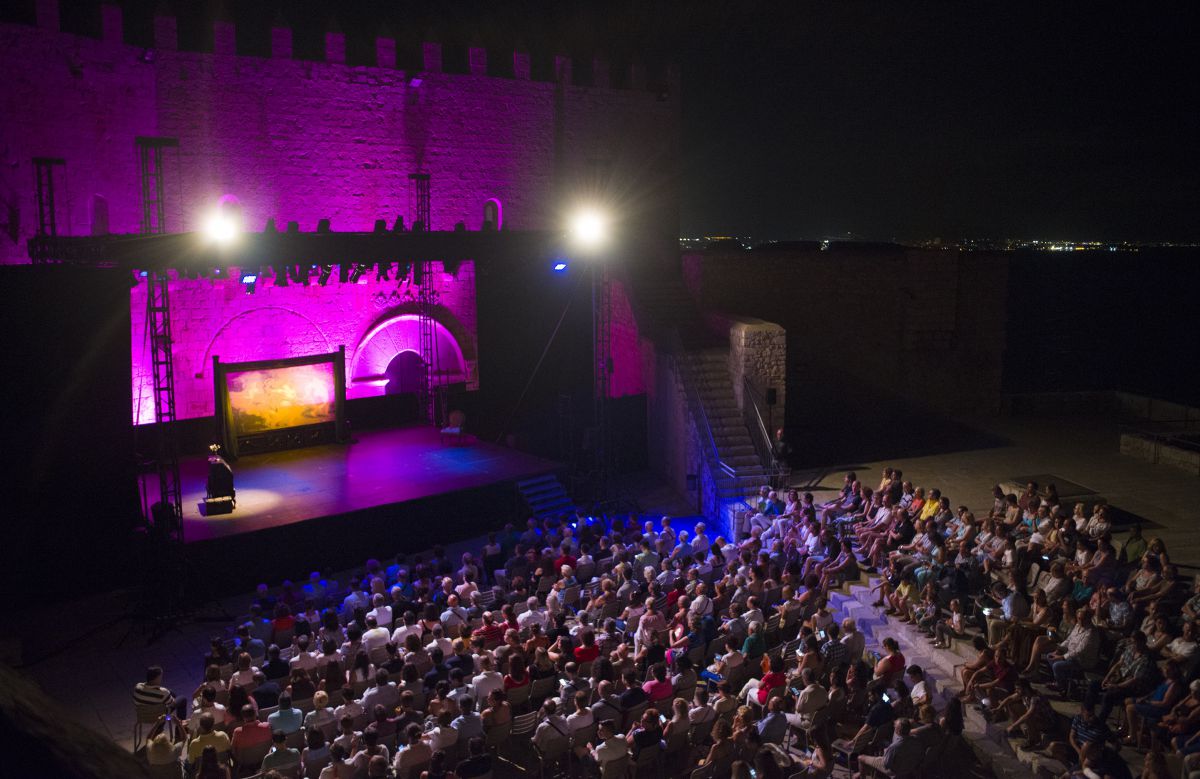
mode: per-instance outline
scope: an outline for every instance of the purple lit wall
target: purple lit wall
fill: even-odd
[[[173,279],[170,288],[173,322],[177,414],[183,419],[213,414],[212,357],[217,354],[223,362],[263,360],[331,352],[344,344],[347,356],[347,398],[383,395],[386,390],[385,368],[397,354],[407,350],[420,354],[417,287],[377,281],[369,274],[357,284],[339,284],[335,276],[327,286],[291,284],[277,288],[269,276],[259,277],[252,295],[238,279]],[[433,277],[438,300],[436,334],[439,363],[435,368],[446,383],[477,382],[475,284],[474,263],[464,261],[454,275],[442,271],[436,262]],[[134,421],[145,423],[153,420],[149,346],[145,333],[145,283],[140,283],[131,293]]]
[[[378,66],[346,66],[342,36],[327,35],[326,61],[292,60],[289,30],[272,30],[272,58],[236,56],[233,25],[216,23],[213,52],[178,51],[175,19],[156,18],[154,58],[123,42],[120,9],[105,5],[101,40],[60,33],[55,0],[36,0],[39,27],[0,24],[0,70],[7,80],[0,99],[0,263],[28,263],[25,241],[37,230],[32,157],[62,157],[67,163],[56,183],[58,225],[61,234],[134,233],[140,229],[141,207],[135,136],[169,136],[180,140],[165,158],[166,231],[197,230],[224,195],[237,198],[247,230],[260,230],[269,218],[310,231],[325,217],[336,231],[371,230],[376,219],[414,218],[415,204],[410,172],[431,174],[432,229],[480,228],[492,200],[507,230],[558,229],[599,162],[622,186],[622,198],[648,214],[670,213],[677,199],[672,172],[677,164],[678,99],[662,97],[662,83],[677,95],[677,75],[632,71],[629,89],[611,88],[607,63],[594,62],[586,86],[572,76],[570,59],[555,59],[561,84],[530,80],[528,56],[505,54],[511,78],[485,76],[487,52],[471,50],[472,75],[442,73],[440,46],[424,44],[420,84],[395,66],[395,41],[380,39]],[[171,288],[178,412],[181,419],[212,414],[211,357],[232,361],[289,357],[347,347],[348,398],[382,393],[381,373],[391,358],[416,344],[415,306],[395,282],[379,283],[371,276],[362,284],[278,288],[262,278],[251,296],[236,279],[173,280]],[[466,262],[456,276],[436,273],[441,302],[438,338],[446,377],[476,385],[476,359],[475,268]],[[637,330],[622,288],[613,293],[614,396],[643,392]],[[134,420],[152,420],[144,320],[145,284],[131,292]],[[677,234],[677,225],[667,219],[650,222],[670,240]]]

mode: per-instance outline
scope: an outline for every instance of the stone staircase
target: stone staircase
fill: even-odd
[[[917,627],[888,617],[882,608],[873,606],[876,595],[871,589],[880,581],[876,575],[843,585],[841,589],[830,593],[830,606],[839,621],[847,617],[854,619],[859,630],[864,633],[867,648],[880,651],[883,638],[890,636],[897,640],[908,664],[921,666],[928,677],[934,680],[937,691],[935,705],[940,711],[949,697],[962,691],[958,672],[960,666],[974,659],[976,654],[971,644],[971,637],[953,640],[951,649],[935,649]],[[965,738],[981,764],[999,779],[1026,779],[1032,776],[1058,776],[1066,769],[1062,764],[1042,754],[1020,748],[1023,738],[1010,738],[1006,732],[1007,722],[989,723],[973,705],[965,708]],[[1061,715],[1073,710],[1076,704],[1055,704]]]
[[[676,355],[676,362],[694,420],[702,438],[706,438],[703,426],[706,420],[712,435],[712,446],[702,439],[701,447],[707,451],[725,524],[730,528],[740,500],[770,480],[770,474],[760,459],[737,404],[729,369],[729,341],[713,335],[678,273],[660,272],[634,273],[629,281],[640,332]]]

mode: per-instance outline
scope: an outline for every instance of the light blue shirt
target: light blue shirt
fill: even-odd
[[[458,733],[458,739],[460,743],[465,742],[476,736],[482,736],[484,731],[481,718],[477,713],[472,712],[468,714],[461,715],[452,722],[452,726]]]
[[[303,712],[297,708],[292,708],[288,709],[282,709],[268,716],[268,723],[272,731],[281,730],[286,734],[290,734],[301,730],[303,722]]]

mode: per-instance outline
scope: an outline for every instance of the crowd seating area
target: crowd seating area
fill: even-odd
[[[199,689],[170,691],[156,667],[134,688],[139,750],[156,776],[462,779],[521,774],[620,777],[692,775],[693,779],[777,779],[855,775],[897,777],[1045,775],[1125,777],[1135,755],[1148,777],[1187,776],[1200,749],[1200,681],[1196,681],[1196,620],[1200,598],[1177,574],[1162,543],[1133,529],[1116,547],[1106,506],[1060,506],[1053,485],[1007,495],[998,486],[985,510],[956,506],[936,489],[915,488],[889,467],[874,488],[847,474],[841,491],[822,503],[792,490],[783,500],[767,488],[751,499],[727,538],[661,521],[567,517],[496,533],[476,552],[451,561],[443,551],[368,563],[342,584],[315,572],[304,584],[261,585],[248,614],[212,643]]]

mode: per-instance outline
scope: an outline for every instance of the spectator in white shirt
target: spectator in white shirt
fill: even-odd
[[[387,628],[380,626],[375,617],[369,615],[366,619],[367,630],[362,633],[362,644],[363,648],[373,660],[384,660],[384,648],[390,639],[390,633]]]
[[[909,666],[906,673],[909,681],[910,697],[916,709],[926,704],[933,705],[936,692],[934,681],[926,675],[921,667],[915,664]]]
[[[575,693],[573,697],[575,711],[566,718],[567,732],[572,735],[578,731],[592,726],[594,722],[594,715],[589,706],[590,692],[580,691]]]
[[[530,596],[527,600],[528,610],[520,614],[517,618],[518,624],[521,629],[525,629],[535,623],[540,625],[544,631],[547,625],[547,615],[541,610],[539,599],[535,596]]]
[[[393,620],[393,614],[391,606],[387,605],[387,597],[380,593],[376,593],[372,598],[372,603],[373,607],[367,614],[368,618],[372,617],[376,620],[377,624],[383,627],[390,627]]]
[[[253,684],[255,675],[260,672],[259,668],[252,665],[251,657],[248,653],[244,652],[237,656],[237,670],[234,671],[228,683],[228,689],[232,690],[236,686],[247,687]]]
[[[472,679],[472,686],[476,703],[480,705],[486,702],[491,691],[497,689],[503,689],[503,676],[494,670],[492,656],[486,653],[479,658],[478,663],[481,672]]]
[[[706,533],[706,525],[702,522],[695,525],[695,535],[691,540],[691,544],[694,555],[698,557],[706,557],[710,548],[711,543]]]
[[[310,651],[310,637],[307,635],[301,635],[297,637],[295,650],[293,655],[289,662],[290,669],[310,672],[317,667],[318,663],[317,659]]]
[[[861,659],[865,648],[865,636],[857,630],[854,619],[847,618],[842,621],[842,635],[840,639],[847,649],[852,662],[856,662]]]
[[[399,692],[394,682],[390,681],[388,670],[380,669],[375,672],[375,684],[366,690],[361,701],[362,708],[367,711],[373,711],[376,705],[382,705],[390,711],[394,709],[400,697]]]
[[[445,637],[443,627],[439,624],[435,624],[432,629],[432,638],[425,648],[427,652],[432,653],[435,648],[441,650],[443,657],[450,657],[453,653],[453,644],[452,640]]]
[[[352,685],[346,684],[343,688],[343,703],[335,709],[335,715],[340,722],[347,716],[353,721],[364,713],[365,709],[357,699]]]
[[[408,635],[412,634],[421,637],[423,633],[423,629],[418,622],[418,618],[414,611],[407,611],[402,618],[402,623],[396,627],[392,634],[392,640],[398,647],[402,647],[406,646],[406,640]]]
[[[567,739],[569,735],[569,727],[566,721],[558,712],[555,700],[551,698],[546,700],[542,707],[543,718],[534,733],[533,742],[540,752],[546,752],[553,742]]]
[[[591,757],[601,768],[608,763],[625,759],[629,754],[627,741],[616,733],[616,723],[611,719],[600,722],[597,729],[597,744],[589,749]]]

